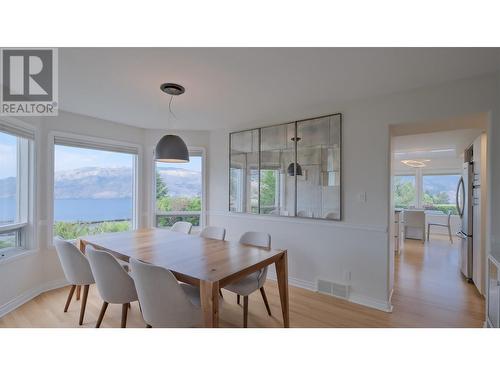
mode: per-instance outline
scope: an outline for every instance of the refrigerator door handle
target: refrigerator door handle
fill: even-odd
[[[465,195],[465,189],[463,177],[460,177],[460,179],[457,186],[456,197],[456,204],[457,212],[462,219],[464,211]],[[461,199],[462,197],[462,206],[460,206],[460,197]],[[461,198],[460,196],[460,192],[461,194]]]

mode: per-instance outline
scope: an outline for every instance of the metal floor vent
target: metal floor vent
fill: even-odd
[[[317,287],[317,291],[320,293],[330,295],[338,298],[347,299],[349,296],[349,285],[337,283],[332,282],[324,280],[318,280]]]

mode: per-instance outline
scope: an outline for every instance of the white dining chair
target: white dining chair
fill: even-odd
[[[450,242],[453,244],[452,234],[451,229],[451,212],[449,212],[447,216],[447,218],[446,223],[440,222],[434,222],[428,221],[427,228],[427,241],[431,240],[430,239],[430,232],[431,226],[433,226],[444,227],[448,229],[448,233]]]
[[[140,304],[141,305],[143,318],[146,323],[148,328],[155,327],[170,327],[174,328],[199,326],[201,324],[202,316],[200,305],[200,299],[199,288],[183,283],[179,283],[173,274],[165,268],[145,263],[136,259],[130,258],[130,262],[131,274],[134,279]]]
[[[404,210],[405,237],[406,240],[408,238],[413,239],[418,239],[425,243],[425,211],[421,210]]]
[[[201,237],[218,240],[224,240],[226,232],[225,228],[213,226],[206,226],[200,233],[200,237]]]
[[[177,221],[179,222],[174,223],[171,228],[171,231],[187,234],[189,234],[191,233],[192,225],[191,223],[182,221]]]
[[[97,288],[101,297],[104,301],[96,324],[96,328],[100,327],[105,313],[109,303],[122,304],[122,312],[121,327],[126,328],[127,312],[131,302],[137,301],[138,299],[134,281],[130,275],[123,268],[117,260],[110,254],[104,251],[96,250],[91,246],[87,246],[86,251],[94,277],[96,281]]]
[[[231,284],[225,286],[224,289],[226,289],[237,294],[237,303],[240,304],[240,296],[243,296],[244,321],[243,325],[246,329],[248,320],[248,299],[249,295],[259,289],[269,316],[271,316],[271,312],[264,288],[264,284],[267,276],[267,267],[264,268],[249,275]],[[269,234],[260,232],[250,232],[243,233],[239,242],[243,244],[269,249],[271,248],[271,237]]]
[[[79,321],[79,325],[82,325],[84,317],[87,299],[90,285],[95,283],[95,282],[89,262],[86,256],[74,245],[70,242],[63,240],[62,238],[56,237],[54,240],[55,247],[66,279],[71,285],[70,291],[65,305],[64,312],[67,312],[75,290],[76,286],[84,286],[81,304]]]

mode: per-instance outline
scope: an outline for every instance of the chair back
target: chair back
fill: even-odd
[[[226,232],[225,228],[213,226],[207,226],[201,231],[200,236],[201,237],[218,240],[224,240]]]
[[[405,210],[404,212],[404,216],[405,226],[410,227],[425,227],[425,211],[421,210]]]
[[[87,246],[86,251],[99,293],[104,302],[122,304],[138,300],[134,282],[131,276],[127,273],[116,259],[110,254],[104,251],[96,250],[91,246]]]
[[[181,221],[178,221],[171,227],[171,231],[187,234],[190,234],[192,228],[192,224],[188,222]]]
[[[172,272],[164,268],[142,262],[136,259],[130,258],[131,273],[135,281],[139,300],[142,310],[143,317],[146,323],[154,327],[191,327],[201,321],[201,313],[200,309],[193,305],[179,284]]]
[[[69,242],[57,237],[53,239],[56,249],[63,271],[68,282],[73,285],[89,285],[95,282],[88,259],[76,246]]]
[[[239,242],[243,244],[254,246],[261,247],[268,249],[270,249],[271,245],[271,237],[268,233],[260,232],[254,232],[251,231],[244,233],[241,237]]]

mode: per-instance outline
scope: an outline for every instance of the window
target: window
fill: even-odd
[[[416,193],[416,181],[415,176],[411,175],[402,175],[400,176],[394,176],[394,202],[396,208],[408,208],[417,206]]]
[[[155,162],[156,180],[156,227],[170,227],[177,221],[186,221],[191,223],[195,226],[201,226],[202,200],[202,193],[203,189],[202,180],[202,153],[190,150],[190,163],[173,163]]]
[[[457,186],[461,176],[456,174],[443,174],[439,175],[423,175],[423,200],[422,205],[424,209],[440,211],[446,214],[450,212],[455,215],[458,215],[455,199]]]
[[[54,150],[54,217],[53,234],[66,239],[74,239],[81,236],[110,232],[118,232],[132,230],[136,225],[135,215],[137,150],[133,148],[107,145],[100,145],[56,136]]]
[[[32,154],[32,143],[33,134],[27,131],[15,128],[11,128],[6,125],[0,124],[0,249],[17,248],[28,248],[31,244],[31,239],[28,233],[30,218],[30,198],[31,194],[30,189],[30,175],[32,168],[31,154]]]

